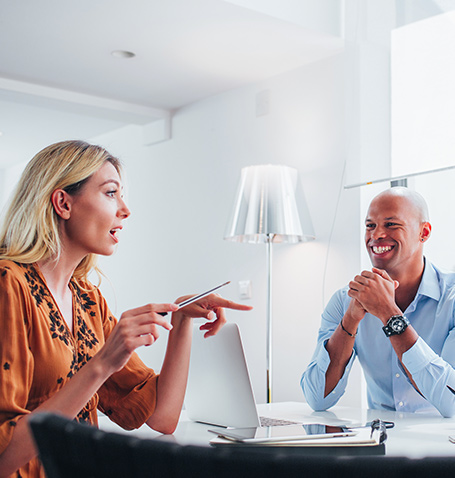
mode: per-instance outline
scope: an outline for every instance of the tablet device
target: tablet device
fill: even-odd
[[[230,428],[222,430],[209,430],[210,432],[215,433],[219,436],[232,440],[244,443],[261,443],[298,440],[330,438],[348,436],[353,436],[358,433],[345,427],[332,426],[320,424],[304,424],[302,425],[292,425],[265,427],[241,428]]]

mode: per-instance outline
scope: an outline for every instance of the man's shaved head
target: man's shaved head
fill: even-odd
[[[402,198],[408,201],[410,207],[413,208],[414,212],[421,223],[429,222],[429,218],[428,207],[424,198],[417,192],[409,189],[405,187],[393,187],[378,194],[372,201],[373,202],[378,199],[387,197],[391,198],[395,197],[398,198]]]

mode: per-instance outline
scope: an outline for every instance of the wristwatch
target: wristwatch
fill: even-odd
[[[401,334],[405,331],[410,322],[405,316],[399,315],[395,315],[390,318],[387,323],[383,328],[384,333],[388,337]]]

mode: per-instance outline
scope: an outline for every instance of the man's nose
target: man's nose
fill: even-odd
[[[372,232],[371,230],[371,238],[376,240],[377,239],[384,238],[386,235],[386,229],[380,226],[376,226]]]

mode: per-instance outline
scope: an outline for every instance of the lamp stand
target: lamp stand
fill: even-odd
[[[266,348],[267,378],[267,389],[266,391],[267,403],[272,403],[272,243],[274,234],[267,234],[266,248],[267,252],[267,324],[267,339]]]
[[[256,165],[242,168],[241,177],[237,191],[233,210],[226,229],[225,239],[238,242],[261,244],[266,244],[267,291],[266,371],[266,403],[272,403],[272,250],[273,242],[286,243],[293,243],[302,242],[315,238],[313,228],[298,177],[298,170],[282,165],[269,165]]]

